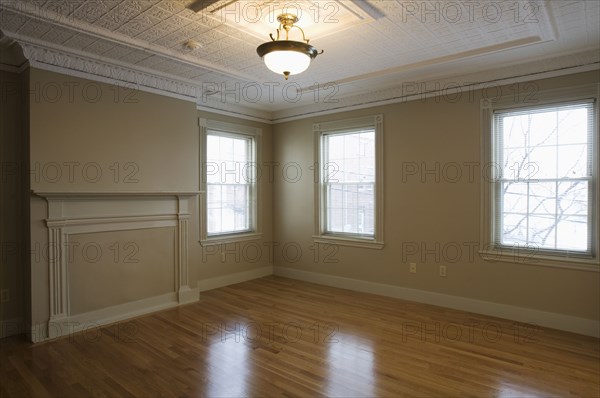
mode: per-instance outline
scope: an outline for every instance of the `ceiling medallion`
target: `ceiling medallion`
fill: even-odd
[[[298,74],[306,70],[314,58],[318,55],[323,53],[323,51],[319,52],[316,48],[309,44],[309,40],[306,39],[304,31],[299,27],[294,24],[298,21],[297,15],[287,13],[279,15],[277,19],[280,24],[277,30],[277,37],[275,38],[270,33],[271,42],[261,44],[257,49],[257,53],[264,61],[266,66],[272,71],[279,74],[283,74],[286,80],[292,75]],[[289,40],[289,31],[293,28],[300,30],[302,37],[302,41]],[[282,31],[285,31],[285,39],[281,38]]]

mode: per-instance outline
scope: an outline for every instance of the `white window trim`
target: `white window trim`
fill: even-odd
[[[206,163],[207,134],[208,130],[214,130],[235,135],[242,135],[251,136],[254,140],[256,151],[256,156],[255,161],[257,165],[262,164],[262,129],[231,123],[201,118],[199,118],[200,137],[199,142],[199,151],[200,157],[199,172],[200,198],[199,221],[200,237],[199,241],[202,246],[208,246],[262,239],[261,194],[261,185],[260,174],[257,178],[254,201],[255,205],[253,212],[255,227],[254,231],[219,235],[213,236],[209,236],[207,232],[207,208],[206,197],[207,193],[206,180],[204,166]]]
[[[491,262],[505,262],[598,272],[600,272],[600,245],[598,241],[600,234],[600,205],[600,184],[598,178],[599,159],[598,146],[598,126],[600,90],[600,84],[589,84],[580,86],[541,91],[535,94],[535,102],[526,102],[526,95],[522,94],[516,101],[515,94],[499,98],[494,101],[484,99],[480,101],[482,139],[481,140],[481,153],[482,165],[489,165],[494,161],[493,152],[494,147],[493,126],[494,111],[524,108],[571,102],[588,99],[595,99],[594,114],[594,129],[593,140],[594,156],[592,160],[592,181],[594,200],[592,207],[592,256],[582,256],[578,254],[569,255],[560,253],[554,254],[549,251],[538,253],[522,249],[518,250],[495,245],[494,205],[495,191],[496,186],[490,177],[486,179],[482,174],[480,229],[480,247],[479,252],[482,258]]]
[[[315,180],[314,197],[314,230],[313,241],[317,243],[376,249],[382,249],[384,245],[384,205],[383,146],[383,114],[370,116],[319,123],[313,125],[314,139],[314,151],[318,174]],[[375,231],[374,238],[361,238],[339,234],[324,234],[324,225],[323,203],[324,197],[321,181],[323,169],[321,155],[321,138],[324,133],[362,128],[375,128],[375,156],[376,160],[375,169]]]

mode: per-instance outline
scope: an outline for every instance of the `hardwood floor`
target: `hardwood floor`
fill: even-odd
[[[39,396],[70,397],[95,396],[99,397],[202,396],[218,397],[261,396],[309,397],[318,396],[499,396],[600,396],[600,341],[593,338],[432,306],[316,285],[272,276],[203,293],[199,302],[98,329],[94,329],[47,343],[32,345],[19,338],[1,339],[0,358],[0,396],[5,397]]]

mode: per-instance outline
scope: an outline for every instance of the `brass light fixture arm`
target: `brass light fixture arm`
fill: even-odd
[[[302,35],[302,40],[308,44],[309,44],[309,39],[306,39],[305,33],[303,29],[294,24],[298,21],[298,17],[292,14],[282,14],[277,18],[280,23],[279,27],[277,30],[277,35],[275,39],[272,33],[269,35],[272,41],[276,41],[280,40],[282,30],[285,31],[285,40],[289,40],[289,31],[293,28],[299,29]]]

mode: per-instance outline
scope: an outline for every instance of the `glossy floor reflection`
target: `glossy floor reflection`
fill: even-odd
[[[100,329],[94,329],[58,340],[33,346],[18,337],[0,340],[0,397],[50,396],[57,397],[151,397],[155,396],[198,397],[284,396],[289,397],[336,396],[340,397],[459,396],[495,397],[600,396],[600,344],[598,339],[437,307],[310,284],[277,277],[268,277],[203,293],[201,302],[157,313]]]
[[[241,336],[239,328],[232,330],[230,335],[225,334],[223,338],[216,339],[209,344],[208,355],[208,360],[205,366],[205,372],[207,373],[206,388],[206,395],[213,397],[223,396],[234,397],[240,397],[247,396],[249,381],[253,371],[253,363],[249,356],[250,348]]]
[[[375,385],[377,378],[374,369],[376,365],[375,358],[371,341],[357,338],[358,337],[351,334],[339,333],[330,337],[327,347],[327,373],[326,382],[323,391],[327,396],[338,397],[358,396],[371,397],[376,396]]]

